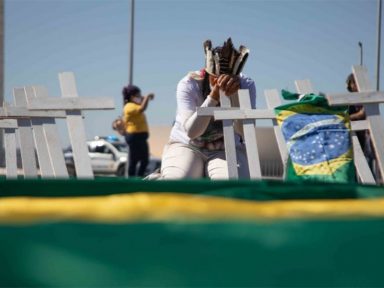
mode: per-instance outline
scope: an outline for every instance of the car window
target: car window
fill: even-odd
[[[112,150],[106,146],[104,146],[104,153],[111,154],[113,154]]]
[[[96,146],[95,147],[95,151],[93,152],[98,153],[106,153],[105,150],[106,149],[105,145],[98,145]]]
[[[127,153],[128,151],[127,144],[123,143],[112,143],[112,144],[119,152],[123,152]]]

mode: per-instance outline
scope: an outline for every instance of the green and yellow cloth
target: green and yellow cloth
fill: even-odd
[[[1,258],[0,287],[246,287],[307,287],[312,286],[333,287],[348,286],[379,287],[384,285],[382,270],[384,263],[384,187],[329,183],[261,181],[163,181],[151,182],[110,178],[100,178],[93,180],[0,180],[0,252]]]
[[[347,107],[330,107],[325,98],[320,95],[310,94],[301,95],[282,90],[282,97],[287,100],[299,99],[299,101],[292,102],[275,108],[276,118],[286,142],[289,154],[289,158],[286,175],[288,180],[314,180],[318,181],[350,183],[355,181],[355,172],[353,160],[353,153],[350,134],[351,128]]]

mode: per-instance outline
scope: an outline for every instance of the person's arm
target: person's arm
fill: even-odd
[[[202,135],[206,130],[210,122],[211,118],[211,116],[197,116],[197,112],[195,111],[186,121],[184,125],[185,130],[186,129],[188,137],[192,139],[194,139]],[[206,100],[203,103],[200,107],[213,107],[217,106],[219,102],[214,99],[210,96],[207,96]]]
[[[350,114],[350,120],[354,121],[359,120],[364,120],[366,117],[364,108],[363,106],[360,110],[352,114]]]
[[[151,101],[154,97],[154,94],[150,93],[152,94],[147,94],[149,95],[142,97],[144,98],[141,104],[139,109],[137,110],[141,113],[143,112],[147,109],[148,105],[150,99]]]
[[[196,111],[197,107],[214,107],[218,105],[218,101],[209,96],[205,100],[200,106],[196,105],[200,95],[199,87],[194,83],[190,80],[184,79],[178,83],[176,95],[177,101],[177,113],[182,125],[186,132],[189,138],[194,139],[200,136],[204,133],[208,126],[211,118],[211,116],[198,116]]]

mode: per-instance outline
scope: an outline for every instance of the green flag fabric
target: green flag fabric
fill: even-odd
[[[300,99],[298,101],[280,106],[275,108],[276,118],[286,142],[289,154],[289,158],[286,176],[288,180],[312,180],[317,181],[351,183],[355,181],[355,172],[353,160],[353,153],[350,134],[350,123],[347,107],[329,107],[327,101],[322,95],[310,94],[301,95],[284,90],[282,90],[282,97],[287,100]]]
[[[382,272],[384,253],[382,246],[384,239],[384,187],[331,183],[309,183],[270,181],[145,181],[110,178],[98,178],[93,180],[0,180],[0,252],[1,258],[0,287],[235,287],[336,287],[345,286],[384,287]]]

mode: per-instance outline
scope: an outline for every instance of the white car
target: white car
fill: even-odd
[[[124,176],[128,157],[128,148],[126,143],[120,141],[115,137],[95,137],[95,140],[89,141],[87,143],[93,171],[95,175],[109,175]],[[75,171],[72,150],[69,148],[64,151],[64,155],[69,174],[73,176],[75,175]],[[148,175],[160,167],[161,161],[159,158],[151,157],[145,174]]]

